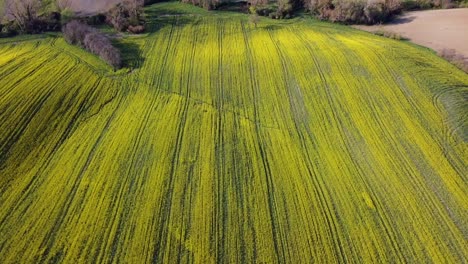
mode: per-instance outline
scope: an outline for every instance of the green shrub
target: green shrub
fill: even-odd
[[[142,23],[143,9],[143,1],[137,1],[135,2],[130,0],[126,0],[122,2],[115,5],[112,9],[108,11],[106,18],[107,22],[114,27],[115,30],[120,31],[126,31],[129,26],[138,26]]]
[[[18,34],[18,29],[16,25],[12,22],[9,22],[0,26],[2,26],[2,28],[0,32],[0,36],[3,37],[9,37],[14,36]]]

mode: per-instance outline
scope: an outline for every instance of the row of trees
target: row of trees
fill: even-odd
[[[303,5],[301,3],[302,0],[279,0],[274,4],[268,0],[232,0],[234,1],[226,0],[181,0],[182,2],[191,4],[202,7],[206,9],[210,10],[218,8],[221,4],[239,4],[246,3],[250,6],[255,8],[255,12],[254,10],[253,13],[257,13],[257,15],[264,16],[268,16],[272,18],[283,18],[287,15],[291,15],[293,10]],[[250,10],[252,13],[252,9]]]
[[[189,3],[198,6],[202,7],[208,10],[216,9],[221,3],[221,1],[219,0],[180,0],[184,3]]]
[[[303,7],[321,19],[339,22],[352,23],[359,23],[372,24],[386,21],[392,16],[401,12],[401,5],[400,0],[309,0],[278,0],[274,3],[267,0],[248,0],[247,4],[250,6],[250,13],[262,16],[267,16],[271,18],[278,19],[289,18],[293,16],[294,11]],[[220,0],[181,0],[208,9],[214,9],[221,3]],[[451,1],[449,0],[429,0],[432,1]]]
[[[106,22],[118,31],[129,31],[133,33],[142,33],[144,30],[144,14],[143,9],[144,5],[150,3],[150,0],[124,0],[115,6],[103,15],[99,14],[91,17],[80,17],[79,20],[73,19],[74,15],[71,11],[71,5],[73,0],[5,0],[5,14],[3,22],[0,19],[0,36],[9,36],[19,33],[26,33],[31,34],[49,31],[62,31],[65,39],[71,44],[79,46],[98,56],[110,65],[116,70],[122,66],[121,56],[120,51],[113,46],[109,38],[88,24],[100,24]]]
[[[6,0],[4,9],[5,17],[14,21],[16,25],[20,30],[25,32],[29,30],[33,25],[36,20],[38,20],[38,13],[41,8],[41,1],[31,0]]]
[[[269,17],[273,19],[281,19],[288,18],[292,17],[295,10],[302,7],[302,3],[298,0],[278,0],[275,5],[270,5],[267,0],[252,0],[247,4],[251,5],[249,9],[251,13],[256,15]]]
[[[249,0],[251,13],[255,13],[261,16],[267,16],[278,19],[287,18],[292,16],[294,11],[303,7],[315,16],[323,20],[327,20],[335,22],[369,24],[373,24],[387,21],[394,15],[400,13],[402,9],[400,0],[325,0],[278,0],[275,9],[265,0]]]
[[[5,0],[3,25],[4,31],[33,34],[48,31],[60,31],[61,25],[66,23],[72,19],[74,15],[71,10],[72,0]],[[104,17],[102,22],[106,22],[112,26],[118,31],[129,31],[133,33],[140,33],[144,31],[144,17],[143,6],[151,1],[145,0],[124,0],[103,15],[95,17]],[[2,24],[2,19],[0,19],[0,24]],[[94,16],[92,19],[96,20]]]
[[[336,22],[350,23],[373,24],[385,22],[395,15],[401,13],[402,9],[400,0],[368,0],[367,2],[360,0],[306,0],[305,7],[315,15],[321,19]]]
[[[98,56],[114,68],[114,70],[121,68],[122,64],[120,51],[112,45],[110,39],[100,32],[94,28],[81,22],[74,20],[65,25],[63,28],[63,35],[67,42],[71,44],[79,46]]]
[[[4,34],[9,35],[17,33],[27,33],[31,34],[44,32],[47,31],[60,31],[61,25],[66,19],[68,17],[71,0],[5,0],[3,8],[4,12],[3,16],[0,16],[0,24],[2,24],[3,32]]]
[[[374,0],[277,0],[273,2],[268,0],[247,0],[251,13],[272,18],[279,19],[292,17],[293,14],[297,9],[304,8],[312,14],[321,19],[335,22],[369,24],[373,24],[385,22],[403,10],[426,8],[449,8],[459,6],[463,6],[467,0]],[[219,5],[232,3],[233,4],[240,2],[236,0],[182,0],[182,2],[189,3],[209,9],[216,9]]]

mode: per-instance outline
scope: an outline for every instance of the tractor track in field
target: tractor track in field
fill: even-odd
[[[14,68],[8,69],[5,71],[1,72],[0,77],[1,78],[5,77],[12,73],[16,71],[21,67],[31,61],[23,58],[20,62],[20,63],[15,66]],[[37,56],[37,50],[31,49],[31,50],[26,52],[19,55],[16,55],[15,58],[11,59],[11,61],[14,61],[17,57],[27,55],[32,53],[36,53]],[[28,74],[26,76],[30,74],[28,72]]]
[[[32,119],[34,119],[37,113],[41,110],[42,106],[46,103],[47,99],[51,96],[52,92],[53,91],[49,91],[38,103],[35,107],[31,108],[31,112],[25,112],[30,114],[29,119],[25,119],[25,121],[24,122],[20,121],[19,123],[21,128],[17,132],[6,137],[1,147],[2,151],[0,154],[0,160],[6,161],[7,157],[8,159],[8,154],[10,150],[23,135],[24,130],[27,128],[30,123]],[[3,162],[0,162],[0,172],[3,166]]]
[[[255,129],[258,147],[259,148],[265,176],[267,186],[268,198],[268,205],[272,227],[272,235],[275,251],[276,261],[281,262],[285,262],[285,253],[279,240],[279,225],[277,217],[278,213],[276,207],[275,190],[274,183],[271,177],[271,171],[265,144],[262,139],[260,126],[256,124]],[[254,116],[256,120],[261,120],[257,106],[260,104],[259,91],[258,83],[256,83],[254,75],[255,70],[253,62],[254,61],[247,34],[244,23],[242,23],[241,26],[244,38],[250,70],[249,70],[252,83],[252,92],[254,104]]]
[[[49,252],[54,243],[56,239],[56,235],[59,229],[63,224],[66,218],[71,207],[72,202],[74,202],[77,192],[79,186],[87,169],[90,165],[95,156],[97,149],[102,142],[105,135],[116,116],[116,112],[118,111],[119,107],[117,106],[113,111],[111,115],[106,122],[104,127],[100,133],[97,139],[94,143],[89,154],[88,155],[84,164],[79,171],[78,175],[74,181],[73,186],[70,192],[67,196],[67,198],[62,207],[62,211],[58,214],[59,216],[54,223],[52,228],[45,237],[41,244],[41,248],[45,248],[45,252]],[[45,262],[48,254],[44,254],[40,262]],[[79,110],[76,114],[77,117],[79,115],[80,111]],[[120,99],[118,105],[120,105],[121,101]]]
[[[331,230],[331,236],[333,241],[333,245],[338,253],[339,252],[337,261],[342,262],[346,262],[346,256],[343,249],[343,243],[339,236],[332,235],[338,233],[338,225],[340,224],[335,221],[336,218],[331,214],[336,210],[332,210],[333,204],[333,198],[329,195],[330,192],[325,183],[323,178],[321,183],[318,177],[313,177],[316,185],[318,189],[319,196],[321,199],[323,213],[326,217],[326,220],[329,230]],[[320,65],[316,56],[315,57],[316,52],[307,45],[308,52],[310,53],[318,74],[322,82],[325,94],[330,106],[332,110],[332,115],[334,120],[338,121],[337,114],[334,109],[332,100],[330,92],[331,87],[330,87],[324,74],[324,71]],[[314,164],[310,158],[311,157],[310,150],[306,147],[307,152],[310,153],[307,156],[310,168],[309,170],[314,173],[310,175],[317,175],[319,174],[314,167]],[[344,145],[346,145],[346,141],[342,138]],[[338,125],[341,122],[337,122]],[[341,130],[341,126],[338,128]],[[337,106],[339,104],[334,104]]]
[[[391,242],[392,249],[397,255],[400,261],[404,261],[404,257],[396,252],[401,252],[397,242],[397,238],[395,236],[395,232],[391,226],[391,222],[385,214],[379,214],[378,215],[383,226],[387,237],[388,237]],[[313,60],[321,79],[324,84],[328,87],[325,75],[323,75],[323,71],[320,66],[320,62],[316,56],[312,55]],[[329,88],[326,89],[327,98],[329,99],[330,106],[334,109],[332,106],[342,106],[337,102],[333,102],[333,98],[332,98],[330,93]],[[346,153],[352,153],[350,150],[354,147],[349,144],[346,139],[342,137],[341,139],[343,144],[347,149]],[[305,44],[311,55],[317,52],[312,48],[311,48],[309,44]],[[337,128],[341,131],[340,134],[342,135],[346,135],[342,125]],[[370,186],[366,180],[365,182],[361,176],[361,181],[368,187]],[[376,193],[373,192],[374,202],[378,201]],[[304,43],[309,43],[300,35],[297,37],[304,41]],[[355,163],[352,155],[349,155],[349,158]],[[334,113],[335,119],[339,116],[335,111]],[[342,109],[342,113],[346,113],[346,109]],[[323,201],[332,200],[329,196],[328,199],[326,199]],[[383,207],[379,202],[378,204],[382,209]],[[342,260],[343,262],[346,258],[344,255]],[[338,124],[344,124],[341,120]],[[362,175],[361,171],[358,175]],[[330,211],[328,207],[326,211]],[[358,165],[357,168],[361,168]],[[370,187],[368,190],[372,190]],[[336,226],[335,231],[336,233]],[[326,191],[329,192],[329,190]],[[341,245],[340,248],[341,251]]]
[[[163,210],[159,212],[158,222],[160,222],[160,228],[156,238],[155,239],[157,246],[154,250],[152,257],[152,262],[157,262],[162,260],[164,256],[164,252],[161,250],[164,248],[168,238],[168,219],[170,219],[172,194],[173,189],[174,185],[174,180],[175,168],[173,163],[170,173],[169,177],[166,181],[164,193],[165,193],[163,203],[160,208]],[[163,58],[163,66],[168,63],[168,56],[172,41],[177,41],[177,38],[174,40],[175,28],[177,24],[177,19],[174,19],[170,30],[167,47],[165,55],[166,57]],[[180,143],[182,130],[181,127],[181,123],[186,121],[179,122],[178,130],[176,134],[177,141],[172,154],[172,161],[175,162],[178,157],[177,151]],[[162,82],[162,72],[164,67],[161,67],[161,71],[159,75],[158,87],[160,87]],[[187,111],[186,104],[183,111]]]
[[[19,87],[22,82],[26,82],[27,80],[27,78],[21,78],[10,85],[10,87],[6,87],[11,89],[9,89],[3,88],[5,89],[4,93],[0,94],[3,98],[7,97],[13,91]],[[60,55],[58,54],[56,54],[52,57],[48,58],[44,61],[41,62],[41,66],[43,64],[45,64],[54,60]],[[40,70],[40,68],[36,66],[35,68],[27,72],[24,76],[28,76],[32,75]],[[15,69],[17,69],[22,66],[20,65]],[[11,71],[8,75],[12,73],[14,71]]]
[[[38,174],[33,177],[22,192],[23,195],[15,202],[16,206],[11,207],[8,214],[7,212],[4,218],[0,220],[0,227],[4,223],[5,219],[14,211],[17,210],[17,206],[25,201],[30,194],[38,187],[37,181],[40,179],[39,174],[43,172],[45,168],[49,165],[51,160],[51,156],[59,149],[61,145],[63,145],[66,139],[73,133],[73,129],[81,113],[80,109],[83,109],[84,103],[83,101],[78,111],[75,114],[67,128],[61,136],[59,140],[58,140],[50,154],[46,159],[46,161],[42,167],[38,170]],[[40,106],[44,105],[45,101],[51,95],[52,91],[50,91],[45,99],[41,101]],[[39,111],[41,107],[37,107],[35,111]],[[11,142],[17,142],[18,139],[14,140],[11,140]],[[32,118],[36,115],[31,115],[31,120]],[[94,90],[90,90],[88,96],[90,93]],[[26,126],[30,123],[26,122]]]
[[[441,112],[446,112],[449,107],[453,107],[449,104],[455,104],[459,102],[444,102],[448,99],[442,99],[445,97],[452,97],[454,100],[458,95],[465,96],[463,93],[464,90],[466,95],[468,92],[468,86],[462,85],[456,85],[458,86],[446,87],[448,88],[438,90],[432,97],[433,105]],[[468,132],[466,132],[466,126],[463,122],[463,120],[449,120],[448,116],[444,121],[448,130],[444,132],[445,136],[446,134],[445,141],[455,138],[455,134],[460,135],[464,142],[468,142]],[[461,103],[466,107],[466,101]],[[453,92],[456,95],[452,95]],[[453,106],[457,108],[457,105]]]
[[[215,101],[218,114],[216,121],[216,140],[218,147],[216,150],[217,154],[216,157],[217,169],[219,178],[213,182],[213,189],[217,191],[213,197],[217,202],[213,212],[213,219],[217,219],[211,234],[210,235],[215,241],[217,245],[216,255],[215,256],[217,262],[224,262],[224,252],[226,252],[225,242],[227,238],[227,227],[226,229],[228,209],[226,183],[225,184],[226,172],[223,165],[226,161],[224,146],[225,146],[224,139],[224,135],[222,131],[224,114],[223,115],[224,101],[223,75],[221,67],[222,67],[222,41],[219,33],[217,37],[218,51],[218,81],[216,89],[216,97]]]
[[[32,110],[26,114],[21,120],[25,120],[25,122],[19,122],[19,124],[22,124],[20,129],[13,131],[9,135],[5,137],[3,141],[0,145],[1,152],[0,153],[0,160],[4,160],[6,155],[13,144],[18,141],[19,137],[21,137],[22,133],[26,128],[31,120],[35,117],[36,113],[40,110],[52,92],[52,88],[48,89],[50,90],[44,92],[44,96],[42,96],[38,103],[34,107],[30,108]],[[12,88],[11,90],[7,90],[6,94],[1,94],[2,97],[6,97],[14,91]],[[41,64],[45,64],[55,59],[59,55],[51,57],[50,60],[45,61]],[[15,85],[19,85],[19,83],[15,83],[14,87],[18,87]],[[4,130],[2,126],[0,126],[0,129]],[[34,70],[32,73],[38,70]],[[0,166],[1,169],[1,163]]]
[[[310,130],[308,125],[304,125],[306,133],[302,133],[301,124],[305,118],[304,114],[299,113],[305,111],[304,106],[297,105],[297,102],[303,100],[303,98],[297,98],[297,94],[291,89],[301,89],[297,87],[293,88],[290,87],[295,85],[294,79],[289,70],[293,67],[289,63],[282,51],[284,49],[274,37],[271,31],[268,31],[269,35],[272,41],[275,45],[276,51],[279,55],[284,73],[286,77],[284,87],[287,87],[288,92],[292,116],[295,124],[297,136],[301,141],[301,145],[306,151],[308,153],[305,158],[307,162],[310,175],[314,180],[320,199],[320,204],[324,214],[326,216],[326,220],[329,230],[333,230],[331,237],[334,242],[334,246],[338,253],[339,251],[338,261],[346,261],[346,256],[343,250],[343,243],[339,237],[332,234],[338,233],[338,224],[330,213],[334,211],[330,209],[334,206],[331,196],[328,195],[329,191],[324,182],[319,182],[319,178],[315,178],[319,174],[313,171],[315,166],[311,158],[312,156],[310,148],[305,141],[306,138],[313,138],[313,134]],[[317,72],[321,78],[322,82],[326,84],[326,80],[322,73],[323,70],[320,67],[315,58],[314,53],[310,52],[311,56],[316,63],[317,68]],[[325,85],[325,91],[329,89],[328,85]],[[299,112],[297,107],[303,107]]]

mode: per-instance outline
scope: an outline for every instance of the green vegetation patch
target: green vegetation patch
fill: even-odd
[[[444,104],[453,95],[466,94],[468,76],[426,49],[336,25],[308,20],[275,21],[262,19],[256,28],[248,22],[248,16],[230,16],[218,11],[208,16],[188,5],[166,3],[150,7],[148,33],[140,37],[117,40],[127,69],[117,74],[94,57],[53,37],[0,45],[0,259],[5,263],[61,262],[65,263],[142,262],[247,263],[355,262],[462,263],[467,257],[466,234],[468,202],[466,170],[467,146],[454,126]],[[457,109],[466,121],[466,101],[457,100]],[[187,15],[151,16],[167,14],[177,14],[188,9]]]
[[[5,0],[0,0],[0,21],[1,23],[4,14]]]

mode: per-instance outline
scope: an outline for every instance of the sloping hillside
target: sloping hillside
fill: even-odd
[[[151,22],[148,35],[119,40],[128,69],[114,73],[95,57],[65,43],[63,39],[50,37],[33,41],[2,40],[0,52],[0,259],[5,263],[61,262],[65,263],[142,262],[251,263],[306,262],[329,263],[342,262],[377,263],[399,262],[416,263],[462,263],[467,257],[467,145],[461,138],[465,130],[468,76],[425,49],[340,26],[308,20],[263,20],[256,29],[245,16],[219,13],[154,17],[159,14],[188,12],[189,7],[169,2],[147,9]]]

